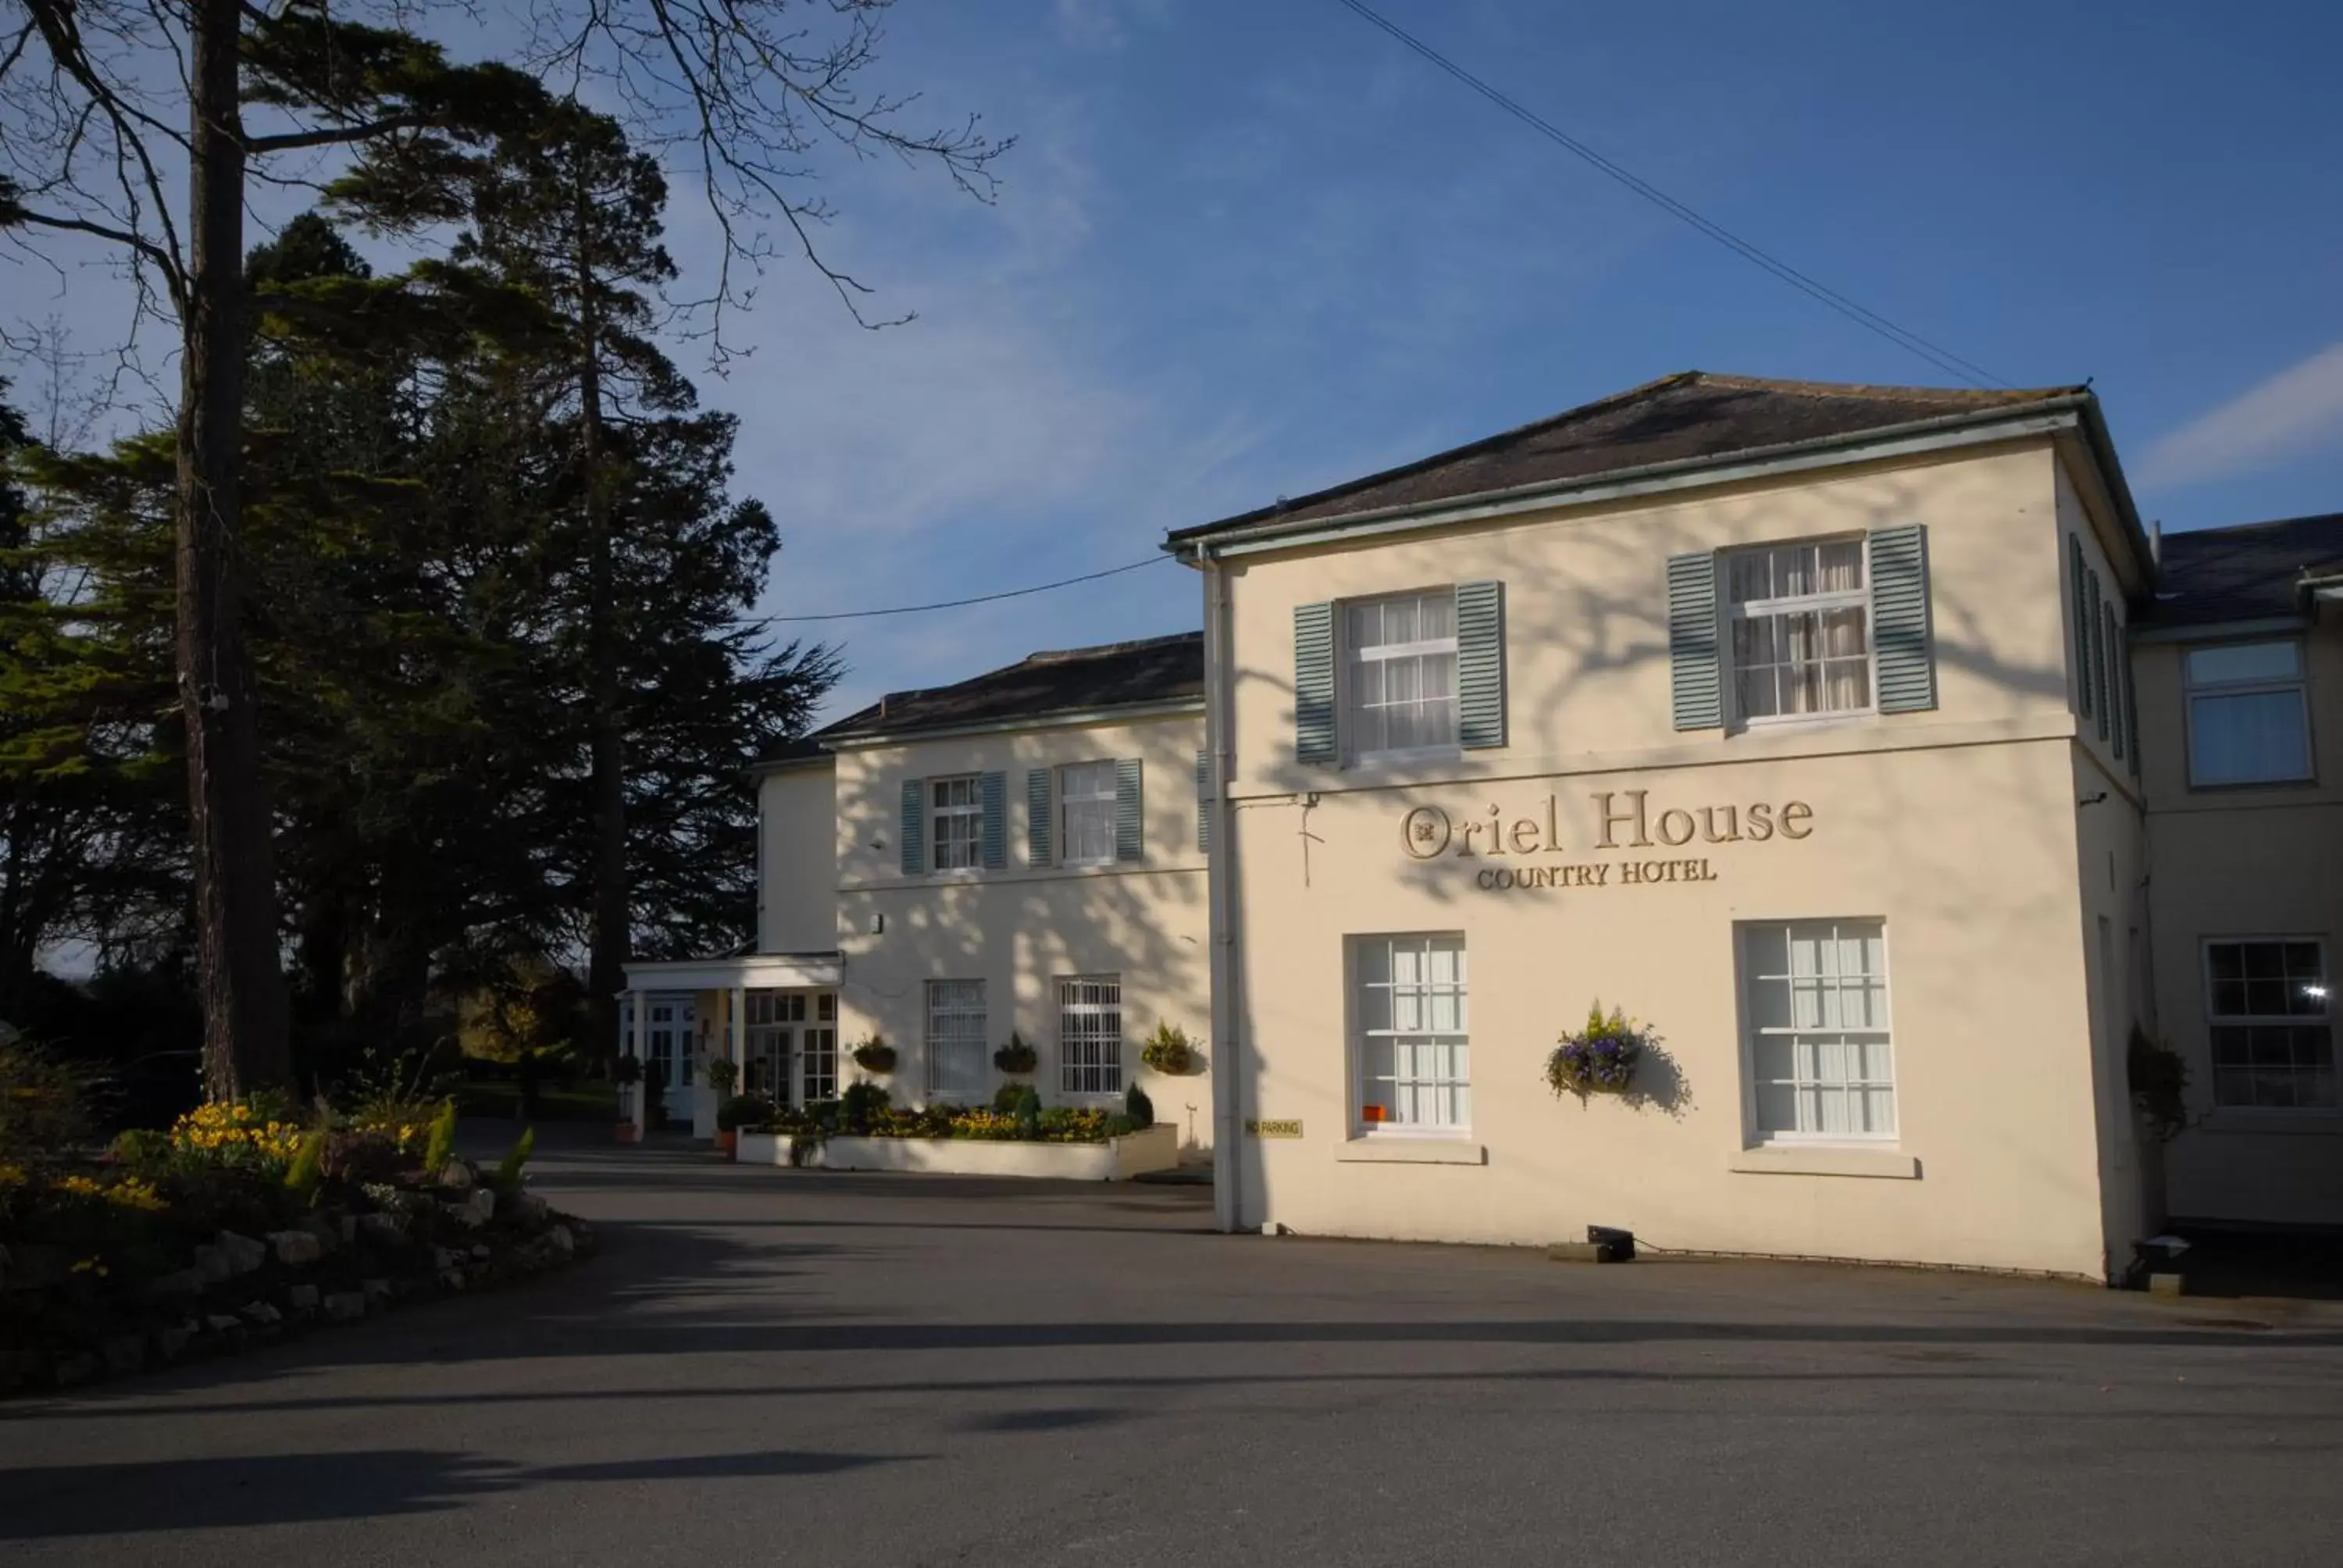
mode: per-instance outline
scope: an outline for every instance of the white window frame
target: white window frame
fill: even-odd
[[[980,1097],[990,1072],[988,997],[983,979],[946,978],[927,980],[923,985],[923,1054],[926,1060],[926,1078],[930,1095]],[[949,1044],[970,1048],[974,1051],[973,1070],[967,1083],[947,1083],[940,1070],[942,1046]],[[956,1025],[948,1037],[939,1027],[948,1020]],[[972,1032],[965,1027],[970,1017],[975,1021]]]
[[[1336,601],[1338,648],[1337,706],[1342,753],[1349,766],[1373,766],[1421,759],[1452,759],[1462,756],[1461,646],[1456,633],[1453,603],[1455,589],[1453,584],[1364,596]],[[1357,702],[1359,664],[1381,662],[1446,653],[1453,661],[1451,704],[1453,711],[1452,739],[1429,746],[1368,750],[1360,748]],[[1451,632],[1447,637],[1361,647],[1351,633],[1351,611],[1363,606],[1444,598],[1451,603]]]
[[[2199,940],[2200,970],[2212,1102],[2224,1116],[2337,1118],[2343,1115],[2343,1065],[2337,1059],[2338,1012],[2333,975],[2325,938],[2317,934],[2255,934],[2207,936]],[[2338,1084],[2336,1100],[2327,1104],[2275,1106],[2222,1100],[2220,1091],[2221,1066],[2213,1040],[2213,1030],[2225,1027],[2291,1027],[2322,1025],[2328,1030],[2330,1077]],[[2216,1011],[2215,982],[2210,958],[2215,947],[2293,944],[2313,946],[2318,952],[2326,1010],[2322,1015],[2221,1014]]]
[[[1900,1145],[1902,1093],[1899,1081],[1893,994],[1894,963],[1887,920],[1881,917],[1844,915],[1737,921],[1734,927],[1735,970],[1741,1030],[1740,1057],[1745,1147],[1851,1147],[1876,1149]],[[1878,927],[1881,948],[1881,983],[1888,1027],[1883,1030],[1799,1029],[1795,1025],[1760,1029],[1752,984],[1757,980],[1750,950],[1752,935],[1761,930],[1824,925]],[[1866,1078],[1825,1083],[1817,1078],[1815,1087],[1867,1090],[1883,1086],[1888,1091],[1892,1125],[1885,1132],[1805,1132],[1766,1129],[1761,1120],[1756,1044],[1761,1035],[1794,1037],[1800,1034],[1885,1035],[1888,1051],[1889,1073],[1883,1085]],[[1802,1086],[1796,1078],[1779,1081]]]
[[[929,874],[955,875],[980,870],[982,859],[982,787],[980,775],[971,773],[932,777],[923,780],[925,816],[927,830],[926,856]],[[967,823],[966,863],[942,864],[945,842],[942,826],[946,820]],[[966,785],[967,800],[948,805],[939,805],[939,797],[946,788]]]
[[[1351,1135],[1354,1139],[1468,1141],[1473,1133],[1469,942],[1462,930],[1358,933],[1344,939],[1344,970],[1350,1060],[1348,1066]],[[1457,1030],[1369,1029],[1363,956],[1371,946],[1396,947],[1411,943],[1423,944],[1427,953],[1433,943],[1452,944],[1458,959],[1457,1003],[1460,1027]],[[1367,1110],[1371,1098],[1367,1091],[1371,1042],[1379,1037],[1431,1040],[1463,1051],[1462,1075],[1418,1074],[1401,1077],[1395,1056],[1391,1100],[1399,1102],[1402,1084],[1453,1092],[1461,1099],[1465,1113],[1454,1122],[1369,1120]],[[1427,995],[1435,988],[1417,987]]]
[[[1060,976],[1054,981],[1057,1001],[1057,1035],[1060,1063],[1060,1093],[1068,1100],[1119,1098],[1125,1094],[1121,979],[1119,973]],[[1103,1027],[1085,1028],[1078,1021],[1070,1029],[1070,1020],[1109,1019],[1112,1019],[1111,1037]],[[1082,998],[1080,987],[1111,988],[1111,998]]]
[[[2190,789],[2219,790],[2298,787],[2317,782],[2317,752],[2308,697],[2308,650],[2301,638],[2283,636],[2230,639],[2183,645],[2180,664],[2187,769]],[[2195,707],[2198,698],[2247,697],[2290,692],[2295,696],[2300,718],[2304,753],[2304,771],[2288,777],[2204,782],[2198,779]],[[2191,672],[2194,655],[2225,648],[2280,645],[2290,647],[2294,657],[2294,675],[2282,678],[2258,678],[2240,680],[2197,682]]]
[[[1056,769],[1059,865],[1071,868],[1110,866],[1116,862],[1116,832],[1119,806],[1119,785],[1116,761],[1107,759],[1061,764]],[[1104,802],[1103,853],[1078,858],[1074,853],[1073,807],[1078,801],[1089,806]],[[1095,770],[1105,781],[1104,792],[1074,793],[1070,783],[1078,769]]]
[[[1718,586],[1724,621],[1719,649],[1725,699],[1733,725],[1743,729],[1836,724],[1877,715],[1878,677],[1875,610],[1867,535],[1831,534],[1739,546],[1721,552]],[[1855,608],[1863,610],[1866,700],[1863,706],[1804,713],[1753,715],[1745,710],[1735,630],[1735,623],[1803,613],[1820,613]],[[1854,543],[1863,579],[1859,588],[1737,603],[1733,595],[1733,561],[1790,548],[1812,548]]]

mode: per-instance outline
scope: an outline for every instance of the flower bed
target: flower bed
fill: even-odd
[[[533,1141],[526,1135],[501,1166],[486,1171],[443,1154],[455,1128],[452,1106],[431,1126],[418,1113],[376,1121],[319,1113],[305,1127],[283,1105],[206,1105],[166,1131],[126,1134],[102,1160],[64,1132],[0,1142],[0,1394],[25,1386],[64,1386],[280,1337],[310,1324],[357,1320],[397,1301],[458,1291],[557,1267],[592,1249],[591,1231],[525,1190],[520,1169]]]
[[[1151,1111],[1141,1109],[1141,1116],[1094,1109],[1027,1104],[1023,1111],[954,1107],[896,1108],[873,1086],[860,1083],[840,1100],[780,1113],[760,1128],[743,1130],[737,1151],[740,1161],[841,1170],[911,1171],[1054,1177],[1077,1180],[1117,1180],[1177,1164],[1176,1129],[1152,1125]]]

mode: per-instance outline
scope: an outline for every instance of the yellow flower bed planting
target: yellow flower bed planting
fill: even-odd
[[[258,1163],[286,1164],[297,1153],[303,1130],[294,1122],[267,1119],[245,1102],[213,1102],[181,1116],[169,1131],[172,1143],[177,1150],[236,1161],[240,1155]]]

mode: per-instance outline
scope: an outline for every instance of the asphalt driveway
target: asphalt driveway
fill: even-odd
[[[680,1151],[572,1148],[540,1157],[539,1190],[598,1223],[606,1252],[581,1271],[508,1292],[438,1303],[242,1358],[57,1398],[0,1403],[0,1559],[17,1563],[2333,1563],[2343,1559],[2343,1319],[2332,1308],[2158,1302],[2077,1287],[1887,1271],[1660,1261],[1595,1270],[1513,1252],[1214,1235],[1206,1191],[796,1173],[735,1167]]]

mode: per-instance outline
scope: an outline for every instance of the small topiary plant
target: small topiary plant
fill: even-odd
[[[508,1192],[517,1191],[520,1187],[522,1169],[533,1152],[535,1141],[533,1125],[525,1129],[500,1161],[492,1180],[493,1185],[499,1191]]]
[[[1151,1099],[1140,1086],[1134,1083],[1126,1089],[1124,1114],[1135,1128],[1151,1127],[1155,1121],[1155,1111]]]
[[[729,1096],[739,1081],[739,1066],[726,1056],[710,1059],[706,1064],[705,1075],[708,1085],[720,1096]]]
[[[1020,1139],[1031,1140],[1039,1137],[1042,1107],[1037,1090],[1029,1085],[1024,1087],[1017,1101],[1014,1114]]]
[[[720,1131],[734,1131],[760,1126],[771,1121],[776,1112],[775,1101],[763,1094],[752,1093],[729,1098],[719,1105],[717,1114],[717,1126]]]
[[[1003,1082],[996,1089],[991,1104],[992,1111],[1002,1116],[1013,1116],[1020,1101],[1031,1086],[1020,1082]]]
[[[850,1085],[840,1098],[840,1117],[844,1131],[858,1135],[867,1131],[872,1121],[886,1111],[891,1103],[888,1091],[875,1083],[864,1081]]]
[[[436,1178],[453,1158],[458,1120],[458,1104],[452,1098],[443,1101],[438,1113],[431,1124],[426,1147],[424,1168],[428,1174]]]

